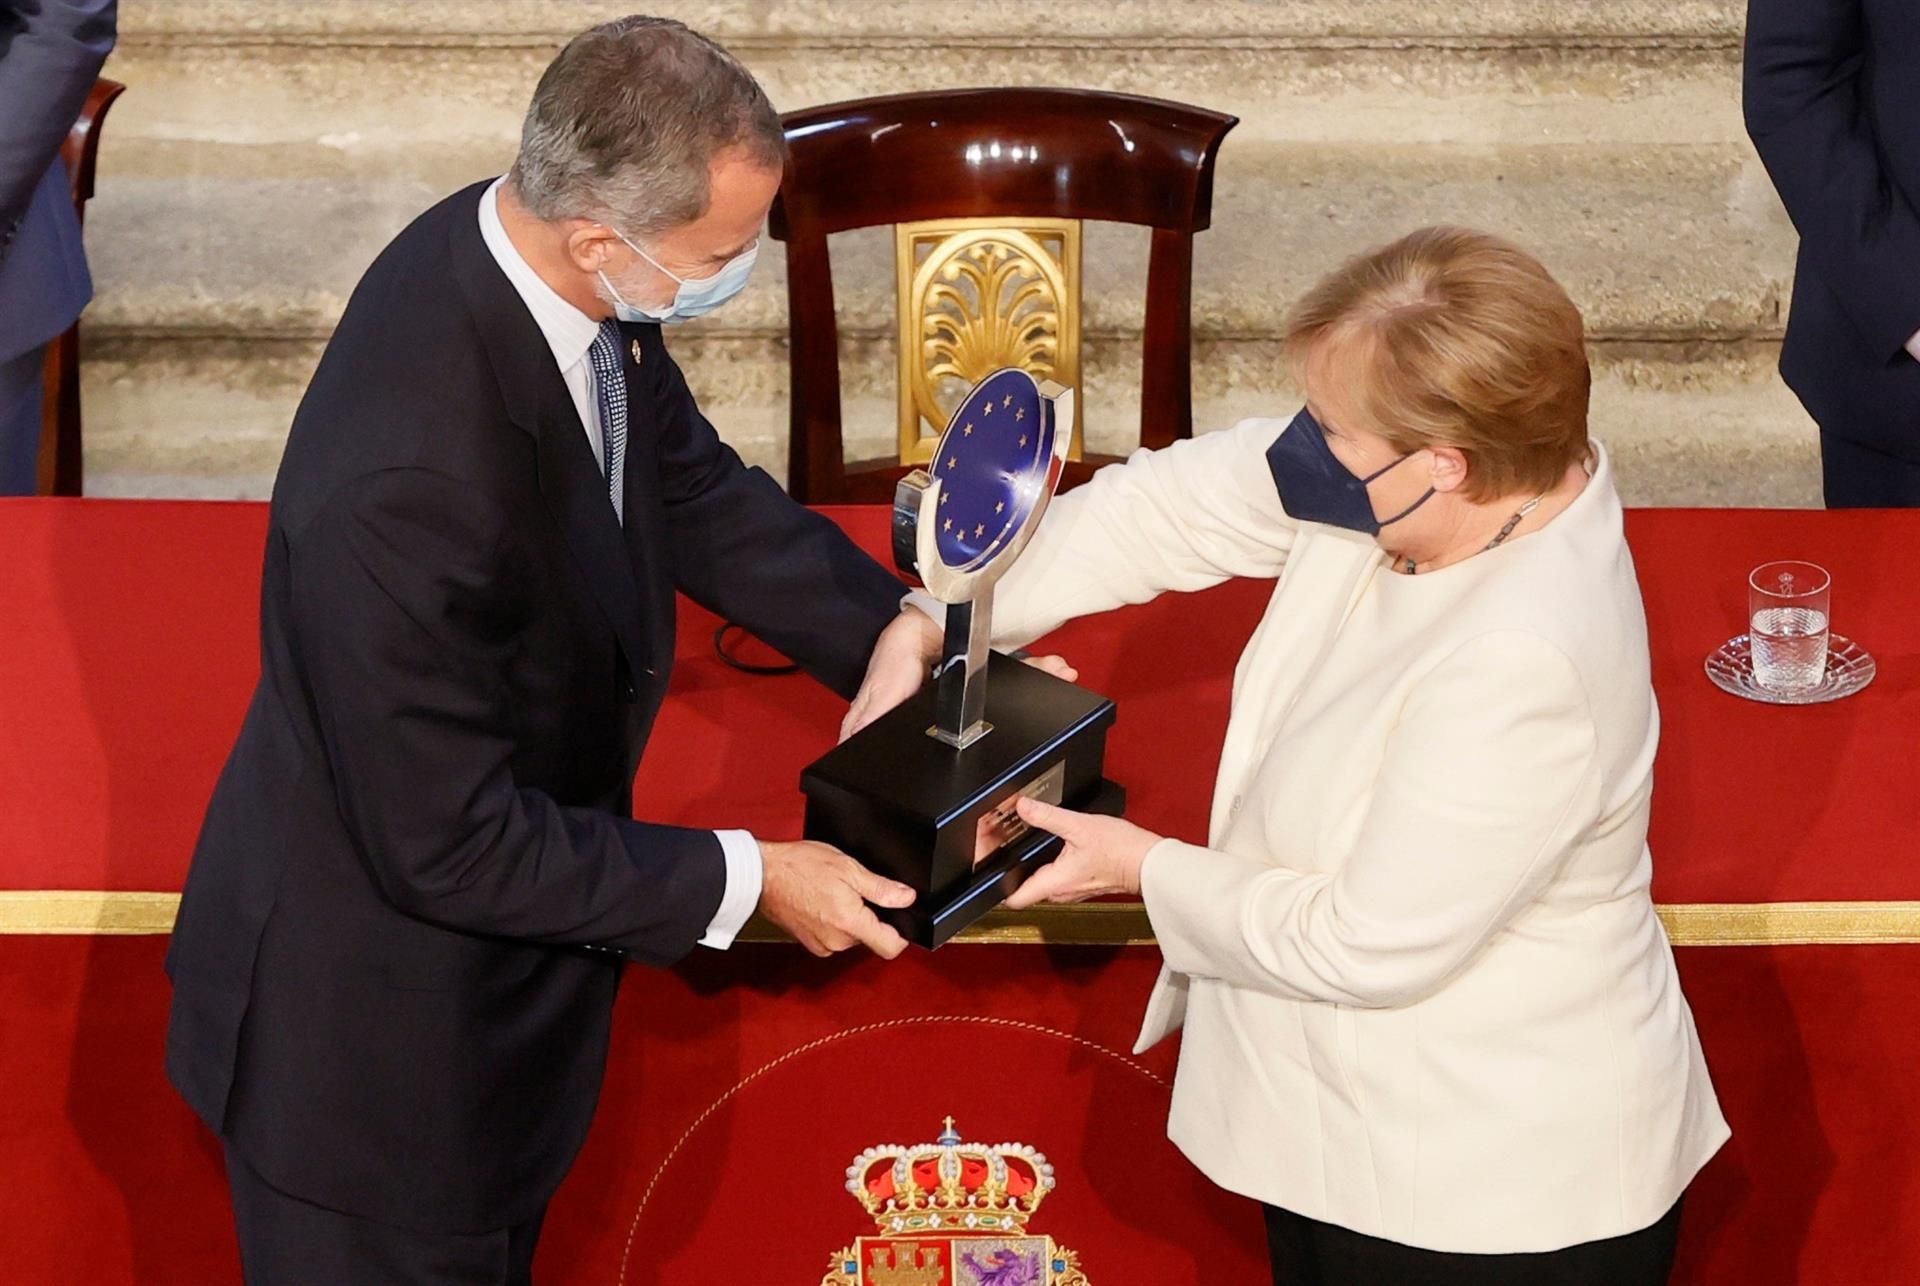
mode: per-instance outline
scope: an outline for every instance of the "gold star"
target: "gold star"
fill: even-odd
[[[1028,437],[1024,434],[1019,438],[1018,445],[1023,448],[1027,445]]]
[[[1024,420],[1025,408],[1023,407],[1016,411],[1016,420],[1019,421]]]
[[[980,537],[984,535],[984,524],[976,525],[975,534],[976,538]]]
[[[943,527],[943,531],[951,531],[953,524],[951,518],[944,520]]]
[[[999,514],[1003,513],[1005,507],[1004,502],[997,502],[995,506],[995,513]]]
[[[974,426],[970,423],[963,426],[963,436],[971,436],[974,431]]]
[[[1011,396],[1007,395],[1003,400],[1003,406],[1010,406],[1011,402]]]
[[[993,404],[989,402],[984,405],[983,414],[990,415],[993,409]]]
[[[946,467],[950,470],[957,467],[957,458],[953,457],[949,457],[947,461]]]
[[[944,506],[951,502],[951,493],[942,493],[940,504]]]

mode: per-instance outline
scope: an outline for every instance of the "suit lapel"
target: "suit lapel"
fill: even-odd
[[[572,403],[561,382],[562,405],[541,415],[536,431],[539,454],[539,485],[550,514],[566,536],[569,549],[620,641],[632,672],[639,673],[653,668],[653,650],[642,627],[641,604],[632,561],[605,484]]]
[[[1294,704],[1329,656],[1344,626],[1386,556],[1370,538],[1331,528],[1309,525],[1297,533],[1276,591],[1247,645],[1234,684],[1229,721],[1216,780],[1208,843],[1219,846],[1236,819],[1237,806],[1259,771]]]
[[[454,219],[449,235],[458,284],[469,303],[510,420],[537,440],[538,484],[547,508],[563,535],[585,583],[619,641],[631,671],[638,673],[651,669],[654,654],[642,624],[640,597],[632,562],[602,476],[572,400],[541,331],[486,246],[478,225],[477,202],[487,183],[467,189],[473,200],[468,217]]]

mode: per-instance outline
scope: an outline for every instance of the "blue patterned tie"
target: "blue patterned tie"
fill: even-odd
[[[620,363],[619,346],[623,336],[614,320],[602,323],[589,351],[599,411],[602,448],[609,494],[618,521],[624,522],[623,488],[624,464],[627,436],[627,390]]]

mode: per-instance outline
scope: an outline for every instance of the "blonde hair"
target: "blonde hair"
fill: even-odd
[[[1403,453],[1440,445],[1458,448],[1469,462],[1465,498],[1478,501],[1547,490],[1588,451],[1589,368],[1580,313],[1563,289],[1534,257],[1503,239],[1468,229],[1430,226],[1349,260],[1312,288],[1288,313],[1284,345],[1298,383],[1310,352],[1324,341],[1340,345],[1358,373],[1355,387],[1345,390],[1365,424]]]

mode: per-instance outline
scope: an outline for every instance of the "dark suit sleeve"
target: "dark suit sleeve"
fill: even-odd
[[[1814,266],[1872,353],[1880,359],[1893,359],[1920,327],[1920,216],[1886,175],[1865,109],[1862,78],[1868,36],[1860,0],[1749,0],[1744,79],[1744,107],[1747,129],[1803,242],[1803,265]]]
[[[748,468],[702,415],[676,364],[662,356],[658,394],[664,419],[659,451],[675,584],[694,601],[755,633],[844,697],[856,693],[878,633],[897,615],[904,588],[900,581],[853,543],[835,523],[793,501],[762,469]]]
[[[0,231],[11,226],[22,215],[35,188],[51,166],[115,42],[117,0],[0,0],[0,30],[11,24],[13,33],[0,60]]]
[[[342,815],[373,878],[392,904],[408,914],[455,930],[559,944],[616,946],[657,964],[679,958],[704,934],[722,899],[726,866],[713,833],[633,822],[602,810],[564,807],[539,790],[520,788],[511,772],[512,720],[507,680],[525,582],[505,519],[473,488],[431,472],[401,468],[348,482],[290,542],[293,639],[319,724]]]

